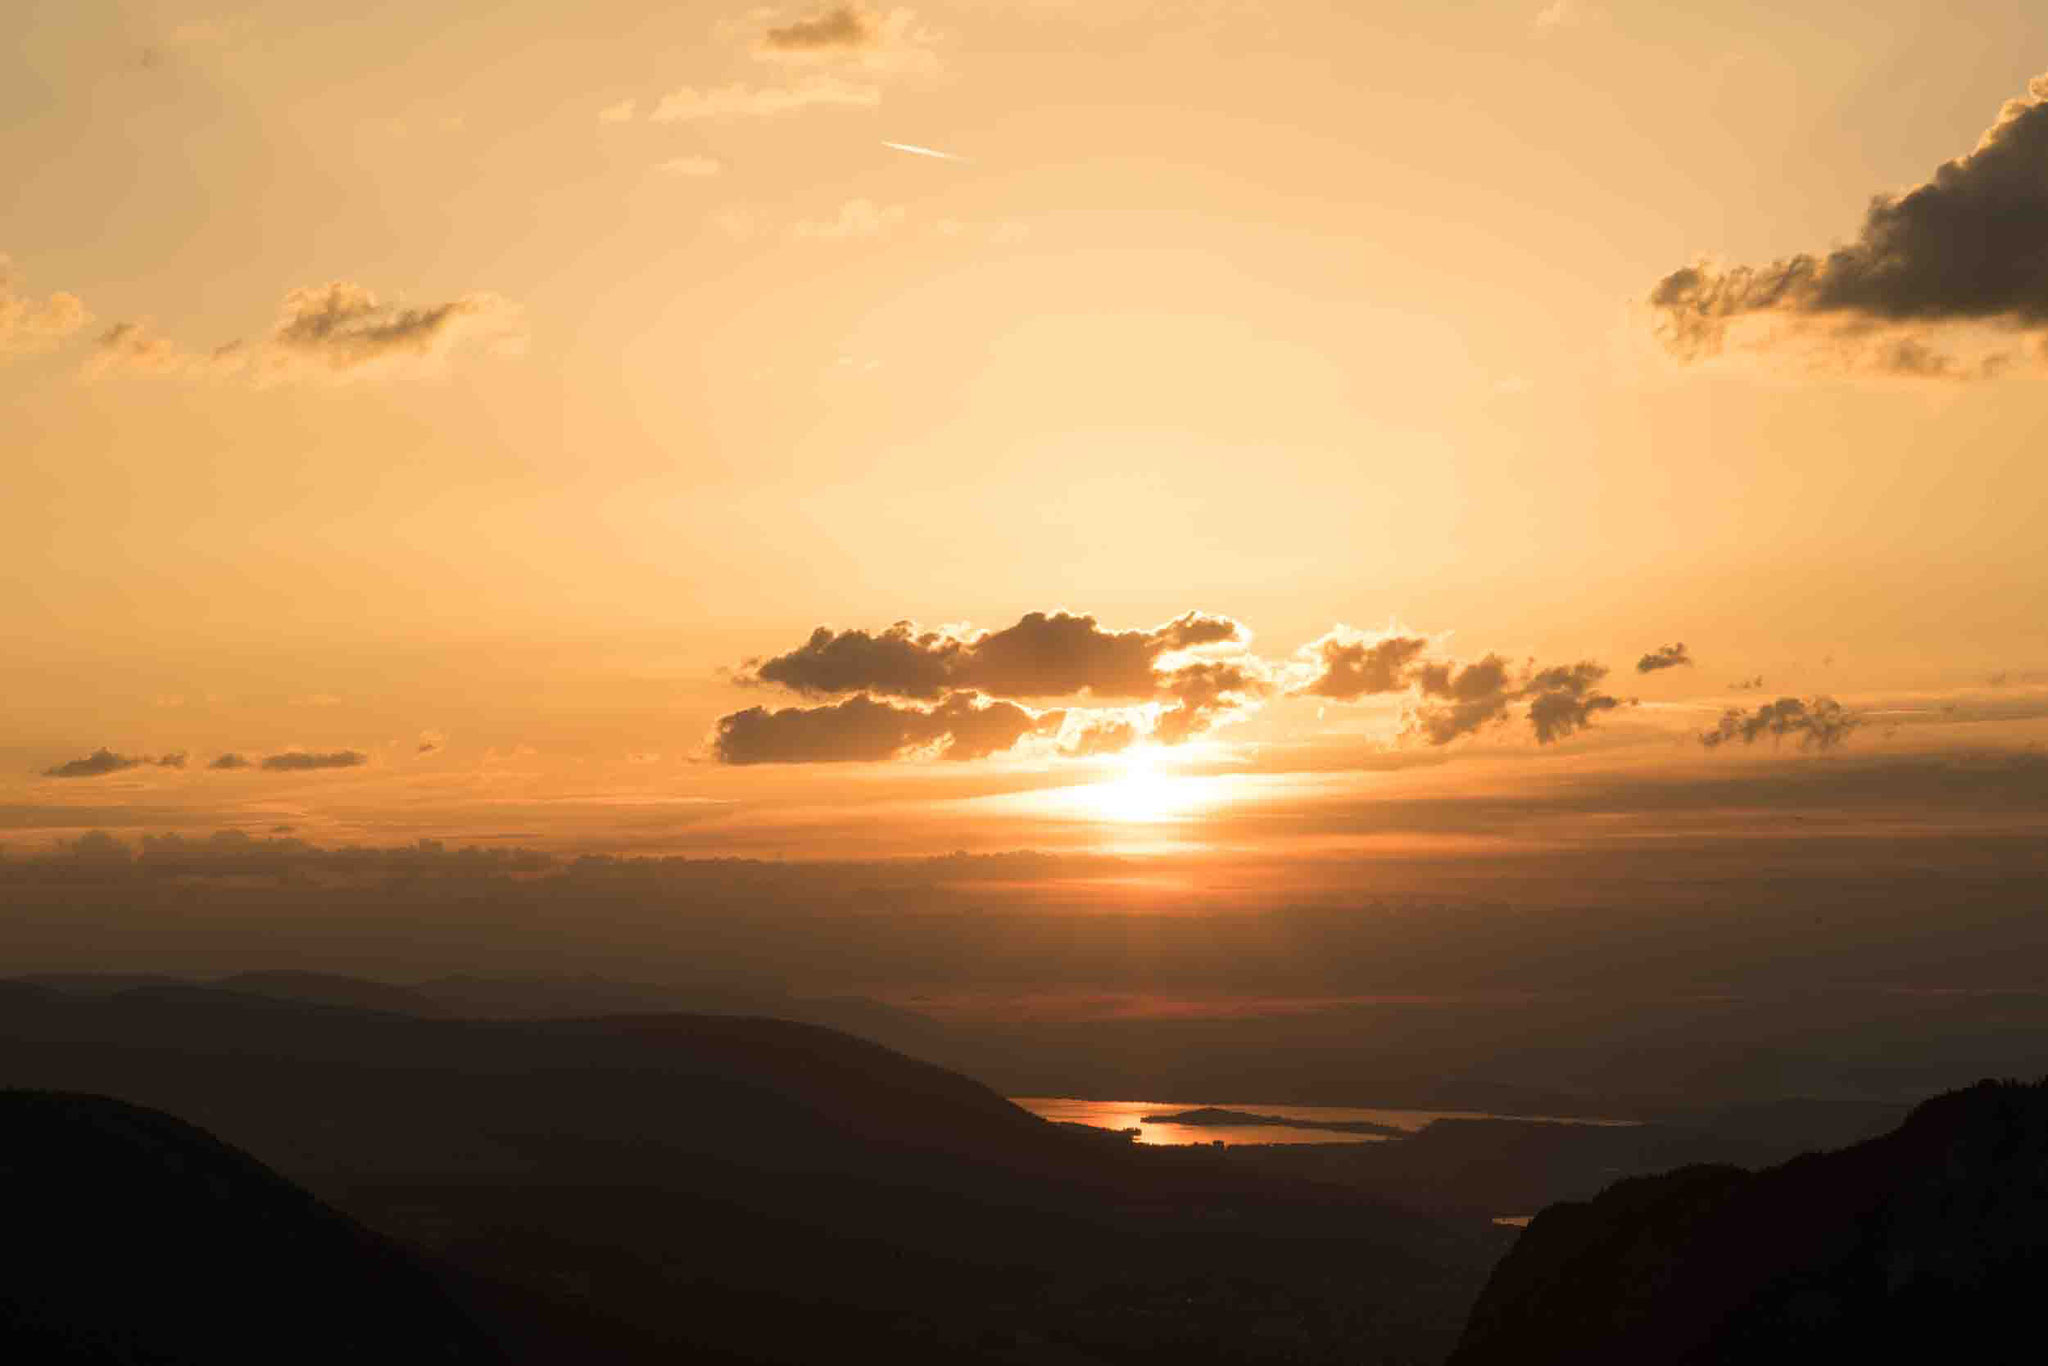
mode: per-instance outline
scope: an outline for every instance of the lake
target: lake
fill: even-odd
[[[1108,1101],[1054,1097],[1011,1097],[1014,1104],[1050,1121],[1081,1123],[1112,1130],[1139,1129],[1138,1142],[1147,1144],[1272,1143],[1349,1143],[1385,1141],[1382,1136],[1273,1125],[1222,1126],[1145,1123],[1144,1116],[1185,1112],[1206,1106],[1277,1117],[1322,1122],[1368,1122],[1415,1133],[1437,1119],[1461,1118],[1542,1120],[1549,1122],[1601,1125],[1630,1124],[1604,1118],[1489,1114],[1480,1112],[1353,1107],[1287,1105],[1241,1102]]]

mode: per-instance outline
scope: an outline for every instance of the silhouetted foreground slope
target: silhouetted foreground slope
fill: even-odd
[[[97,1096],[31,1091],[0,1091],[0,1198],[7,1254],[0,1282],[0,1361],[160,1362],[223,1366],[390,1361],[457,1364],[501,1361],[496,1351],[407,1256],[247,1156],[171,1116]]]
[[[1704,1165],[1618,1183],[1590,1202],[1552,1206],[1537,1217],[1494,1273],[1472,1315],[1452,1366],[1545,1363],[1923,1361],[2035,1362],[2043,1357],[2037,1298],[2048,1271],[2048,1086],[1986,1083],[1925,1102],[1895,1131],[1839,1151],[1806,1155],[1762,1172]]]
[[[1046,1124],[971,1080],[829,1029],[758,1018],[668,1015],[535,1023],[432,1020],[186,987],[147,987],[95,1000],[25,989],[0,992],[0,1082],[85,1088],[176,1110],[299,1178],[352,1216],[429,1252],[514,1358],[539,1363],[832,1360],[1060,1362],[1433,1361],[1448,1350],[1494,1249],[1486,1240],[1347,1192],[1262,1174],[1209,1152],[1140,1150],[1119,1138]]]

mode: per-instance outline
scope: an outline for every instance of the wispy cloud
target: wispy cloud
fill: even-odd
[[[76,295],[60,291],[51,293],[40,301],[19,292],[18,278],[7,255],[0,252],[0,363],[9,356],[47,350],[60,344],[90,322],[91,315]]]
[[[800,239],[823,240],[869,239],[878,238],[892,231],[904,221],[907,211],[900,205],[881,206],[863,197],[843,203],[834,216],[828,219],[799,221],[790,228],[791,236]]]

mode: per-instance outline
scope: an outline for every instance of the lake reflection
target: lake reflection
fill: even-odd
[[[1045,1097],[1011,1097],[1014,1104],[1050,1121],[1081,1123],[1112,1130],[1139,1129],[1137,1142],[1151,1144],[1207,1144],[1220,1140],[1228,1144],[1265,1143],[1349,1143],[1385,1141],[1385,1136],[1276,1125],[1187,1125],[1144,1122],[1144,1116],[1181,1113],[1206,1106],[1281,1118],[1325,1122],[1363,1122],[1382,1125],[1412,1133],[1439,1119],[1539,1119],[1555,1122],[1603,1125],[1628,1123],[1598,1118],[1499,1115],[1480,1112],[1243,1103],[1145,1101],[1110,1101]]]

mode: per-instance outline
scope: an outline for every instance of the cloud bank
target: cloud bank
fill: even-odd
[[[300,772],[359,767],[368,763],[368,756],[359,751],[345,749],[325,752],[288,751],[265,756],[260,763],[261,770],[276,772]]]

